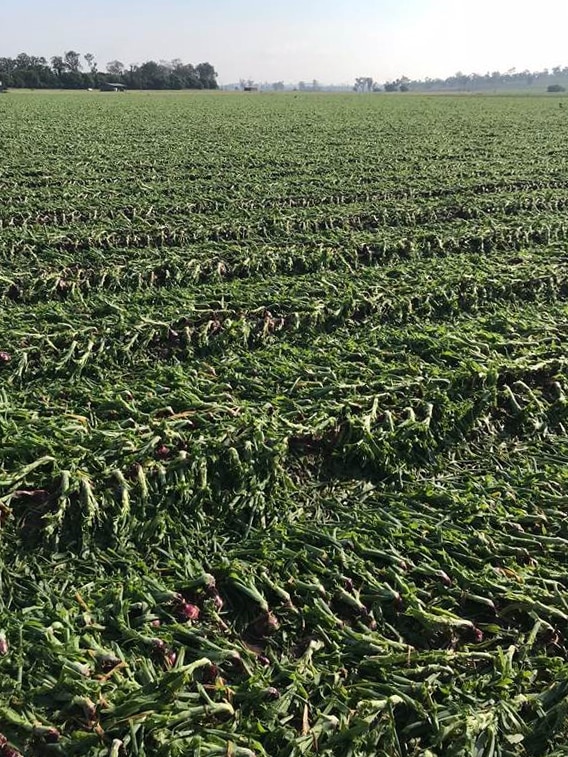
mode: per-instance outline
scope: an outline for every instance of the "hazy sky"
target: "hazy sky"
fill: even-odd
[[[512,69],[523,70],[568,65],[568,0],[355,0],[283,0],[280,4],[257,0],[98,0],[92,3],[75,1],[20,0],[4,4],[0,18],[0,56],[13,56],[22,51],[48,57],[68,49],[94,53],[102,70],[115,57],[127,64],[178,57],[193,63],[208,61],[215,65],[222,83],[234,82],[242,77],[263,80],[350,82],[357,76],[373,76],[378,82],[404,74],[410,77],[447,76],[459,70],[469,73]]]

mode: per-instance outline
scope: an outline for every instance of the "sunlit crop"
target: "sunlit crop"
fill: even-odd
[[[130,94],[126,95],[7,93],[0,109],[0,755],[300,757],[551,755],[568,737],[568,578],[566,574],[568,479],[568,256],[566,114],[556,101],[538,97],[492,97]]]

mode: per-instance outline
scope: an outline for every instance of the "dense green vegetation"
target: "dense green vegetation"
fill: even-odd
[[[385,84],[385,91],[396,91],[402,87],[418,92],[440,91],[455,92],[493,92],[522,91],[526,92],[565,91],[551,88],[564,87],[568,84],[568,66],[558,66],[548,69],[532,71],[526,69],[520,72],[513,68],[506,72],[493,71],[484,74],[474,73],[467,74],[460,71],[444,79],[438,78],[427,78],[423,80],[411,80],[406,77],[402,77],[397,80]]]
[[[567,338],[568,323],[567,116],[556,98],[487,98],[284,95],[103,95],[99,94],[21,94],[0,98],[0,296],[3,316],[0,322],[0,755],[59,755],[437,756],[565,754],[568,709]]]
[[[118,82],[131,89],[148,90],[217,89],[217,75],[211,63],[187,64],[179,59],[158,62],[150,60],[140,64],[132,64],[127,68],[121,61],[115,60],[108,63],[104,72],[99,70],[99,66],[92,53],[87,53],[83,56],[71,49],[62,56],[54,56],[48,61],[45,57],[21,53],[14,58],[0,56],[0,88],[75,89],[102,88],[105,84]]]

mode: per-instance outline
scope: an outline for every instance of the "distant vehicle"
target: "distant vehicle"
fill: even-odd
[[[123,92],[126,90],[126,86],[121,83],[116,83],[106,82],[101,85],[100,90],[102,92]]]

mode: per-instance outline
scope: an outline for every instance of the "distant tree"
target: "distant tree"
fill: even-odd
[[[80,58],[80,54],[72,50],[65,52],[64,59],[65,69],[70,72],[79,72],[81,68]]]
[[[33,61],[32,57],[25,53],[20,53],[16,58],[15,67],[19,69],[27,69],[33,66]]]
[[[90,71],[93,75],[97,73],[97,63],[95,57],[92,53],[86,53],[84,56],[85,61],[86,61]]]
[[[176,68],[176,70],[183,78],[184,84],[184,88],[193,89],[200,89],[202,85],[194,65],[190,64],[184,64]]]
[[[373,88],[374,82],[372,77],[358,77],[355,81],[354,90],[358,92],[370,92]]]
[[[108,81],[118,80],[129,87],[144,89],[174,89],[189,88],[194,89],[217,88],[217,74],[212,64],[206,62],[198,65],[186,64],[179,58],[169,61],[147,61],[139,66],[132,65],[128,71],[120,60],[111,61],[107,66],[107,73],[99,72],[94,56],[91,52],[82,56],[88,68],[85,72],[81,71],[81,56],[71,49],[62,56],[52,56],[49,65],[45,58],[22,53],[15,58],[0,57],[0,78],[5,85],[11,87],[49,87],[71,89],[83,89],[88,87],[99,86]]]
[[[531,72],[528,70],[524,70],[523,73],[527,85],[530,86],[534,83],[535,75]]]
[[[10,75],[16,67],[16,60],[6,57],[0,57],[0,71],[5,75]]]
[[[33,89],[41,87],[42,83],[41,78],[38,72],[34,69],[30,69],[22,73],[21,77],[17,77],[20,79],[22,86]]]
[[[282,91],[286,88],[283,81],[279,81],[277,82],[273,82],[271,86],[274,91]]]
[[[83,74],[78,71],[64,71],[59,78],[59,87],[67,89],[82,89],[90,84],[90,75]],[[88,79],[85,79],[86,75]]]
[[[51,58],[51,65],[52,69],[57,76],[61,76],[61,75],[65,69],[65,63],[64,59],[60,56],[55,56]]]
[[[207,62],[200,63],[194,68],[201,84],[204,89],[215,89],[218,87],[217,80],[217,73],[214,66]]]
[[[34,88],[38,87],[57,86],[56,78],[44,57],[33,56],[26,53],[21,53],[15,58],[0,58],[0,79],[2,79],[4,86],[16,87],[27,87]]]
[[[561,93],[566,91],[565,87],[559,84],[552,84],[547,87],[547,92],[550,93]]]
[[[452,77],[450,79],[455,82],[456,88],[462,90],[466,90],[470,82],[470,77],[460,71],[459,71]]]
[[[125,66],[120,60],[114,60],[107,63],[106,69],[109,74],[119,77],[123,74],[125,70]]]
[[[144,63],[132,70],[125,77],[126,84],[131,87],[141,89],[162,89],[167,88],[168,70],[162,65],[155,61],[151,60]]]
[[[385,92],[407,92],[410,90],[411,80],[405,76],[400,77],[400,78],[390,82],[386,82],[384,86]]]

